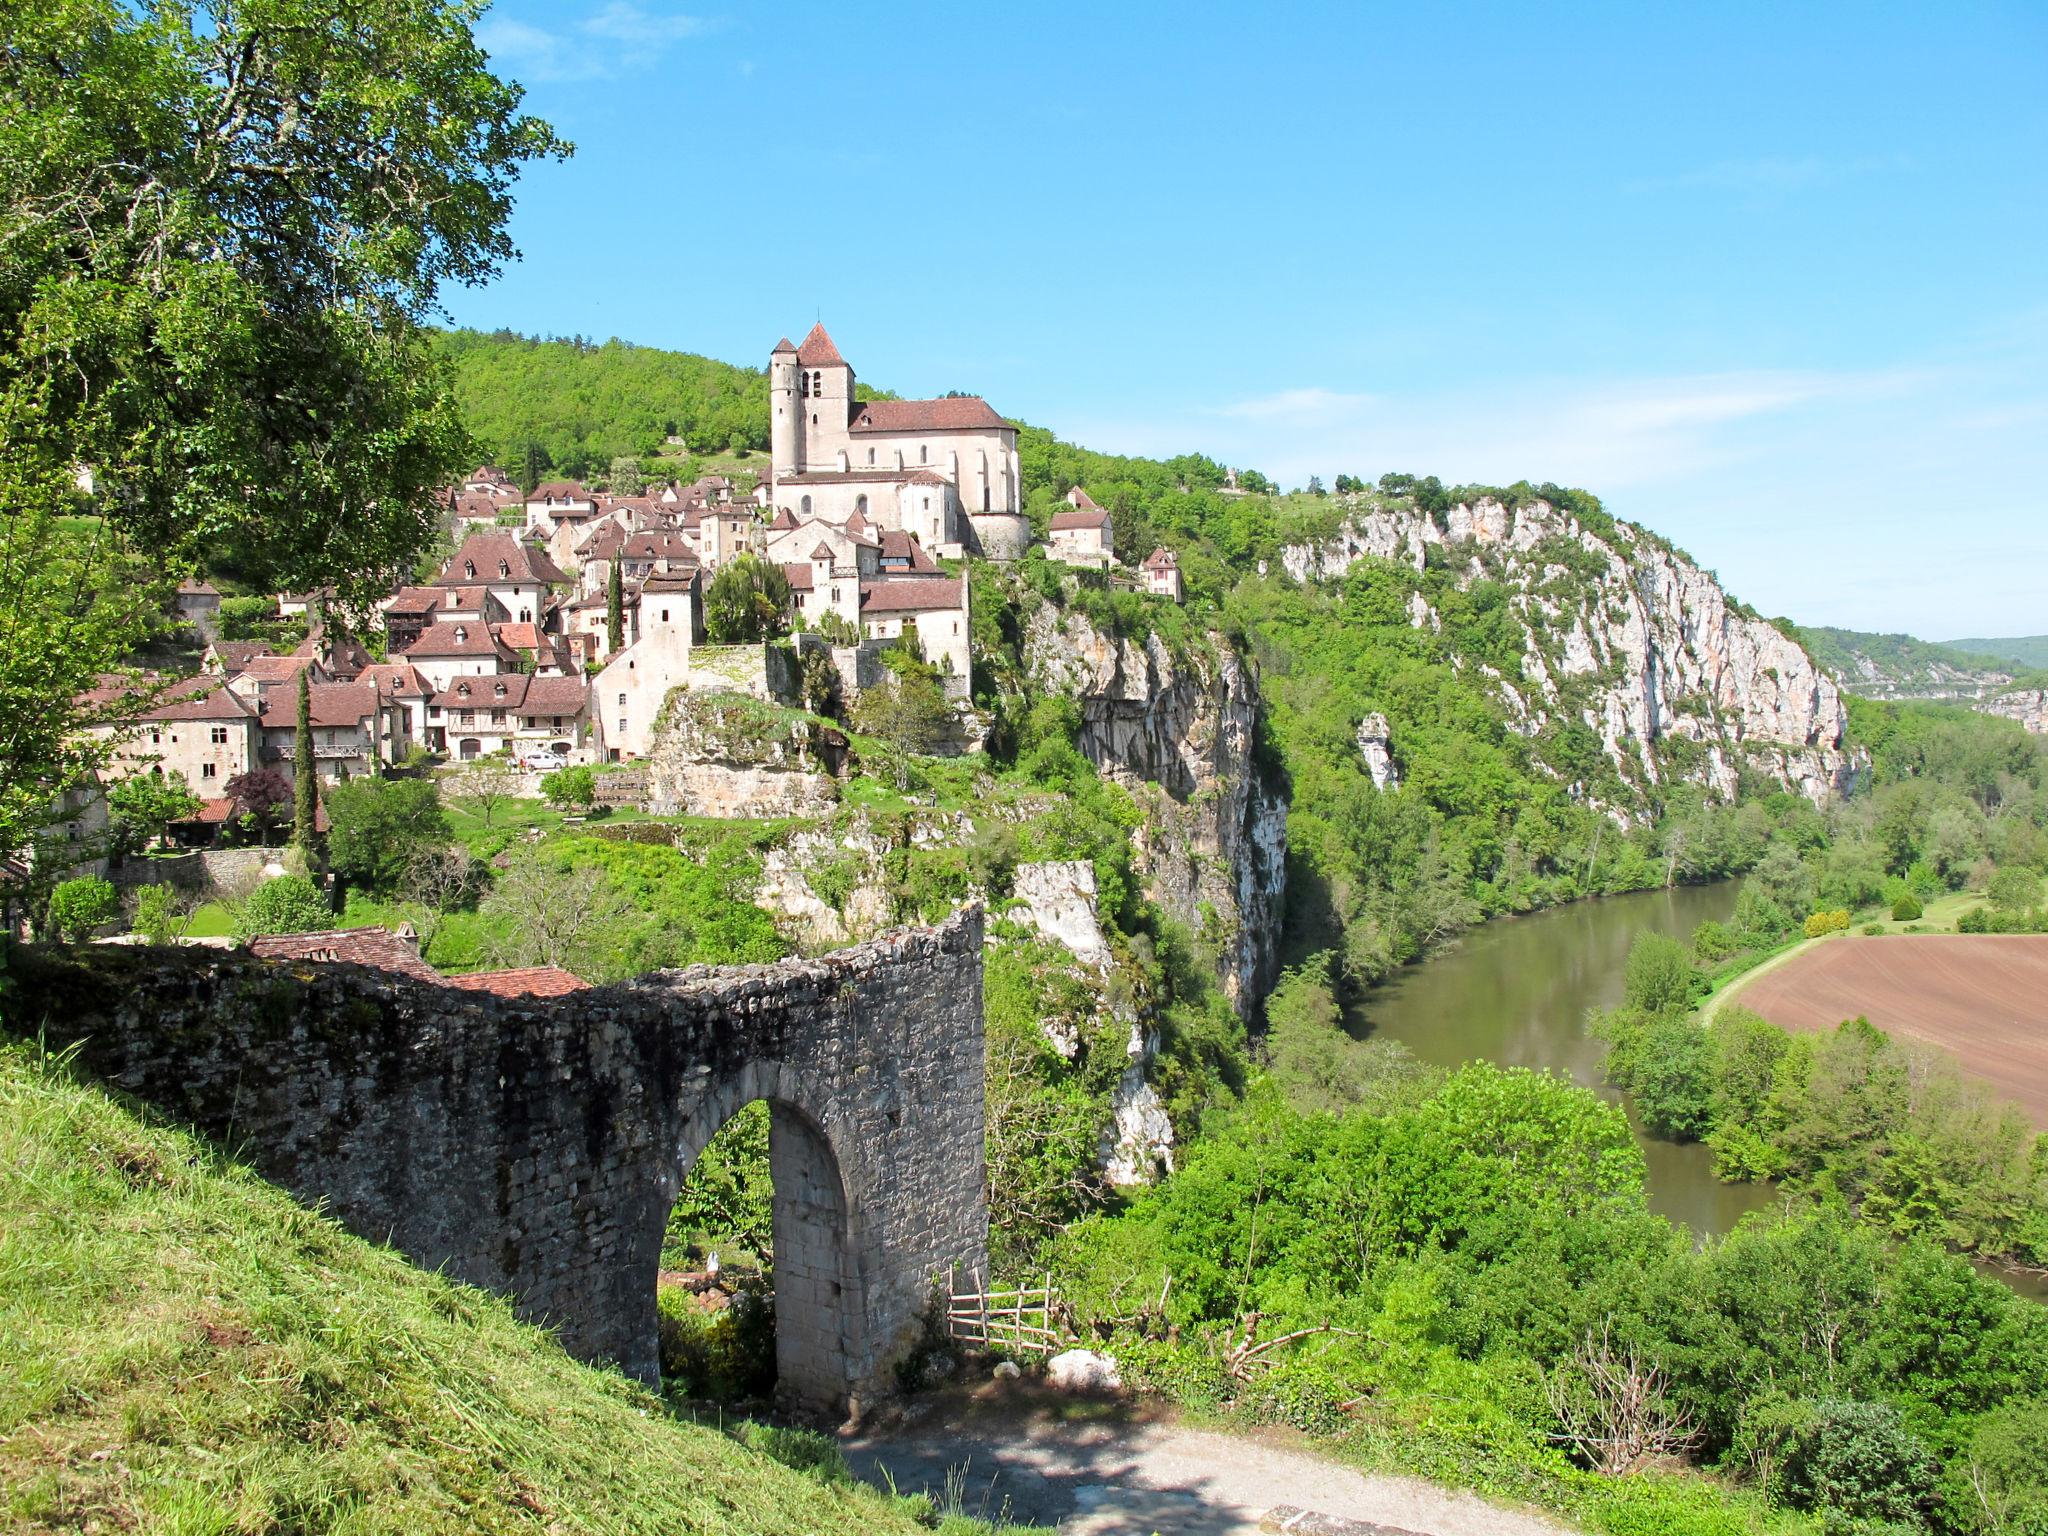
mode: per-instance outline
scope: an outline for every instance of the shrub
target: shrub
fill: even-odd
[[[1874,922],[1865,925],[1861,932],[1866,936],[1881,936],[1886,930],[1882,924]]]
[[[1844,909],[1814,911],[1805,919],[1804,932],[1807,938],[1818,938],[1833,933],[1847,931],[1851,921],[1849,912]]]
[[[1891,908],[1891,917],[1894,921],[1905,922],[1917,921],[1923,916],[1924,910],[1920,900],[1909,890],[1900,894],[1893,902]]]
[[[94,928],[114,920],[120,913],[119,898],[112,883],[98,876],[86,876],[59,882],[52,891],[48,910],[50,927],[60,941],[76,942],[87,937]]]
[[[573,807],[588,808],[594,803],[596,796],[595,774],[590,766],[568,766],[548,773],[541,780],[541,792],[552,805],[565,810]]]
[[[248,897],[234,917],[234,936],[243,940],[259,936],[317,931],[330,925],[333,915],[326,896],[305,876],[286,874],[262,884]]]
[[[329,861],[334,871],[349,881],[386,894],[397,889],[411,870],[423,859],[448,844],[452,833],[434,780],[423,779],[367,780],[335,784],[326,794],[329,823]]]
[[[764,1278],[740,1280],[726,1307],[714,1312],[707,1311],[687,1292],[677,1287],[664,1287],[657,1294],[657,1336],[659,1360],[663,1380],[688,1397],[708,1397],[723,1400],[757,1400],[767,1397],[776,1382],[774,1306],[772,1292]]]
[[[1624,991],[1627,1004],[1650,1014],[1689,1008],[1703,982],[1685,946],[1668,935],[1645,932],[1637,936],[1628,954]]]
[[[1987,888],[1987,896],[1994,907],[2006,912],[2019,912],[2037,904],[2040,898],[2040,878],[2032,869],[2016,866],[2002,869],[1991,879]]]
[[[1895,1522],[1916,1526],[1933,1499],[1937,1464],[1925,1445],[1906,1428],[1897,1409],[1885,1404],[1831,1398],[1815,1405],[1810,1416],[1792,1432],[1778,1479],[1783,1498],[1799,1508],[1836,1510],[1853,1518]]]
[[[173,943],[183,929],[177,893],[168,885],[152,884],[140,888],[135,898],[134,929],[150,945],[167,945]]]

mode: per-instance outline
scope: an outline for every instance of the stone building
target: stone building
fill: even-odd
[[[934,554],[954,556],[973,550],[997,558],[1017,558],[1028,541],[1028,525],[1023,517],[1015,429],[978,396],[908,401],[859,401],[852,369],[820,323],[796,346],[784,338],[770,355],[772,504],[796,515],[843,523],[858,513],[878,526],[911,533]]]
[[[1176,603],[1182,602],[1184,594],[1182,578],[1175,553],[1162,546],[1155,549],[1140,566],[1141,588],[1152,595],[1165,597]]]
[[[1069,564],[1103,570],[1115,563],[1113,525],[1110,514],[1077,485],[1066,494],[1069,510],[1054,515],[1050,522],[1048,546],[1051,557]]]
[[[144,772],[177,778],[199,796],[218,796],[228,781],[261,765],[261,718],[257,701],[234,692],[209,674],[179,685],[151,704],[139,705],[131,717],[92,727],[93,736],[118,742],[106,769],[109,782]],[[115,707],[139,685],[112,681],[85,696],[89,703]]]

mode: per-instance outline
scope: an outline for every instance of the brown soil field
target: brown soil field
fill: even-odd
[[[1861,1014],[1887,1033],[1939,1046],[1954,1054],[1961,1066],[2025,1108],[2038,1125],[2048,1125],[2048,936],[1960,935],[1899,935],[1829,939],[1739,987],[1728,999],[1789,1030],[1822,1031]]]

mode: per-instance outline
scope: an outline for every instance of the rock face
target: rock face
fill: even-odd
[[[774,706],[736,695],[678,691],[672,695],[657,725],[648,764],[647,808],[655,814],[739,818],[814,816],[828,812],[837,801],[837,784],[827,765],[827,747],[808,720],[786,716]]]
[[[1390,726],[1384,714],[1374,713],[1364,716],[1357,729],[1356,738],[1358,749],[1377,790],[1398,789],[1400,784],[1399,768],[1392,755]]]
[[[1287,547],[1283,566],[1296,580],[1339,579],[1360,558],[1372,556],[1424,570],[1432,555],[1462,566],[1460,586],[1487,574],[1509,586],[1526,638],[1519,678],[1496,677],[1497,694],[1513,728],[1532,735],[1554,720],[1577,719],[1594,732],[1623,778],[1643,788],[1675,775],[1732,797],[1745,767],[1821,802],[1846,786],[1853,765],[1842,744],[1847,719],[1836,684],[1795,641],[1731,600],[1712,575],[1669,546],[1629,523],[1590,528],[1578,516],[1540,501],[1515,509],[1490,499],[1451,508],[1439,521],[1405,503],[1362,502],[1336,535],[1323,543]],[[1409,597],[1415,627],[1441,628],[1436,614],[1418,591]],[[1670,750],[1679,741],[1695,743],[1696,751]]]
[[[1988,712],[2016,720],[2028,731],[2038,734],[2048,734],[2048,689],[2020,689],[1999,695],[1976,706]]]
[[[1104,635],[1082,615],[1043,606],[1028,615],[1024,659],[1040,688],[1076,698],[1083,714],[1078,746],[1103,773],[1133,790],[1147,814],[1137,839],[1138,864],[1153,899],[1217,949],[1220,985],[1240,1012],[1252,1007],[1274,980],[1285,873],[1285,797],[1254,754],[1259,693],[1244,659],[1218,635],[1179,655],[1155,634],[1140,640]]]
[[[1097,968],[1107,965],[1112,957],[1099,926],[1096,902],[1097,889],[1093,866],[1084,860],[1021,863],[1014,870],[1012,894],[1019,904],[1005,914],[1035,929],[1042,936],[1066,947],[1080,962]]]
[[[896,918],[886,861],[895,844],[868,813],[860,811],[797,829],[762,854],[763,874],[754,892],[754,902],[776,916],[785,934],[808,952],[868,939],[894,924]],[[969,818],[955,813],[925,811],[901,818],[898,833],[913,848],[958,844],[973,833]]]

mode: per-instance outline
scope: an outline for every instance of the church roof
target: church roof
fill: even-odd
[[[796,351],[795,347],[785,335],[771,351],[771,355]]]
[[[814,326],[797,349],[799,364],[806,366],[848,366],[821,322]]]
[[[983,398],[971,396],[957,396],[931,400],[875,400],[856,405],[847,428],[852,433],[903,433],[927,431],[1009,429],[1009,425]]]

